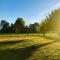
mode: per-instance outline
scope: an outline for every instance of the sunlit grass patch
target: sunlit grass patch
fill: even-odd
[[[49,44],[43,46],[38,48],[32,55],[28,60],[41,60],[39,59],[44,60],[60,60],[60,47],[59,49],[60,45],[60,42],[58,42],[60,41]]]

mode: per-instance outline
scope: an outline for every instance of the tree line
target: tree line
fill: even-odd
[[[43,33],[43,34],[47,32],[55,30],[54,29],[54,25],[53,27],[54,23],[53,25],[54,21],[54,17],[59,10],[60,13],[60,9],[58,10],[56,10],[47,16],[45,20],[44,20],[40,23],[35,22],[34,24],[31,24],[28,26],[25,25],[25,22],[23,18],[16,18],[18,19],[14,22],[16,23],[11,23],[11,24],[5,20],[1,20],[0,27],[0,33]]]
[[[23,18],[17,18],[17,19],[14,24],[12,22],[11,24],[5,20],[1,20],[0,27],[0,33],[36,33],[40,32],[40,24],[38,23],[31,24],[28,26],[25,25],[25,22]]]

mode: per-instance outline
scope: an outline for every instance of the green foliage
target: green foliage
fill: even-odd
[[[2,32],[8,32],[9,30],[9,23],[7,21],[3,20],[1,20],[2,30]]]
[[[11,26],[9,28],[9,32],[11,33],[15,33],[15,27],[13,23],[11,23]]]
[[[40,31],[40,25],[37,23],[33,23],[35,24],[30,24],[29,27],[29,32],[34,33],[39,33]]]
[[[29,28],[30,27],[26,26],[24,28],[24,33],[28,33],[29,32]]]
[[[25,22],[22,18],[18,18],[15,23],[14,26],[15,24],[15,32],[18,33],[23,33],[24,31]]]

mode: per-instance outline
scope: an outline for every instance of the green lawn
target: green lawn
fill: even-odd
[[[44,37],[40,36],[42,35],[36,34],[20,34],[22,35],[18,34],[20,35],[15,34],[17,35],[11,34],[13,35],[0,35],[0,60],[60,60],[60,41],[57,41],[52,39],[48,39]]]

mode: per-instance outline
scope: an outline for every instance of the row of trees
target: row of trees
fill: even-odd
[[[57,22],[57,20],[59,17],[57,18],[57,13],[60,16],[59,14],[60,14],[60,9],[56,10],[50,14],[50,13],[48,17],[46,17],[46,19],[39,24],[39,23],[34,23],[34,24],[31,24],[28,26],[25,25],[25,22],[23,18],[17,18],[17,19],[14,24],[11,23],[10,25],[6,20],[1,20],[1,23],[0,23],[0,33],[45,33],[50,31],[54,31],[55,30],[55,27],[54,26],[56,26],[56,22]],[[58,13],[59,13],[59,14]]]
[[[25,22],[23,18],[17,18],[17,19],[13,25],[12,23],[10,24],[5,20],[1,20],[0,27],[0,33],[36,33],[40,32],[40,27],[39,23],[29,24],[31,25],[27,26],[26,27]]]

